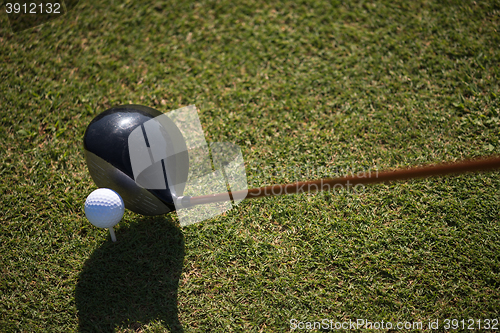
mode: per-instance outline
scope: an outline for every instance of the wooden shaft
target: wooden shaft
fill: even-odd
[[[231,200],[235,194],[240,196],[246,193],[245,199],[291,194],[332,190],[338,187],[348,189],[360,184],[378,183],[436,176],[441,176],[453,174],[460,174],[470,172],[488,171],[498,169],[500,169],[500,157],[493,157],[457,162],[426,166],[422,166],[383,172],[374,171],[366,173],[360,176],[355,175],[351,176],[334,178],[328,178],[311,181],[298,182],[289,184],[285,184],[256,188],[245,191],[229,192]],[[227,192],[218,194],[190,197],[190,205],[195,205],[227,201]]]

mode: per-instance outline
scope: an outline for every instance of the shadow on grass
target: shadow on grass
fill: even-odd
[[[96,250],[85,263],[76,287],[76,302],[79,318],[79,331],[84,332],[112,332],[118,328],[129,328],[135,330],[148,323],[160,321],[173,332],[182,332],[183,330],[178,318],[177,299],[178,282],[182,271],[184,255],[184,238],[180,230],[168,216],[140,218],[137,223],[120,228],[116,233],[117,242],[113,243],[109,240]]]

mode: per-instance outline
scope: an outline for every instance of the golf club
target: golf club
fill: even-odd
[[[84,151],[90,174],[97,186],[112,189],[122,197],[126,208],[143,215],[161,215],[178,209],[223,202],[237,198],[248,199],[281,195],[325,191],[364,184],[387,182],[473,172],[488,171],[500,169],[500,157],[493,157],[387,171],[365,173],[362,177],[354,175],[345,177],[329,178],[249,189],[235,191],[220,191],[214,194],[189,196],[183,194],[187,182],[189,169],[194,166],[193,154],[188,154],[186,139],[193,131],[196,135],[196,127],[201,129],[197,116],[183,121],[188,125],[179,128],[179,122],[173,121],[157,110],[139,105],[124,105],[109,109],[96,116],[89,125],[84,136]],[[157,149],[164,151],[168,149],[167,159],[152,158]],[[138,164],[142,163],[140,176],[133,174]],[[161,118],[160,122],[153,129],[151,120]],[[131,153],[142,158],[131,161]],[[201,141],[206,143],[203,133]],[[155,144],[162,141],[161,147]],[[199,135],[194,139],[200,141]],[[141,140],[130,140],[137,137]],[[197,110],[193,105],[192,110]]]

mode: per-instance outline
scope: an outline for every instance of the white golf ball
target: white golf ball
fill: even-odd
[[[85,202],[85,207],[84,207],[86,216],[90,223],[99,228],[111,228],[119,222],[123,218],[125,208],[123,200],[118,193],[110,189],[105,188],[101,188],[92,192],[87,198]]]

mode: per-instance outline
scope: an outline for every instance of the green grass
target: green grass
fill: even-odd
[[[498,172],[368,186],[361,194],[343,192],[300,195],[246,201],[224,215],[181,229],[176,214],[150,218],[127,212],[117,231],[118,243],[112,243],[105,231],[89,225],[82,210],[85,197],[95,188],[84,163],[82,140],[85,128],[95,115],[116,104],[144,104],[164,112],[196,103],[208,142],[229,141],[242,146],[250,187],[333,175],[341,170],[379,170],[500,154],[500,1],[289,1],[285,2],[235,1],[89,1],[81,2],[65,16],[41,26],[12,35],[3,8],[0,17],[0,201],[0,332],[97,332],[203,332],[212,331],[289,332],[290,320],[313,321],[322,320],[420,321],[500,318],[500,178]]]

